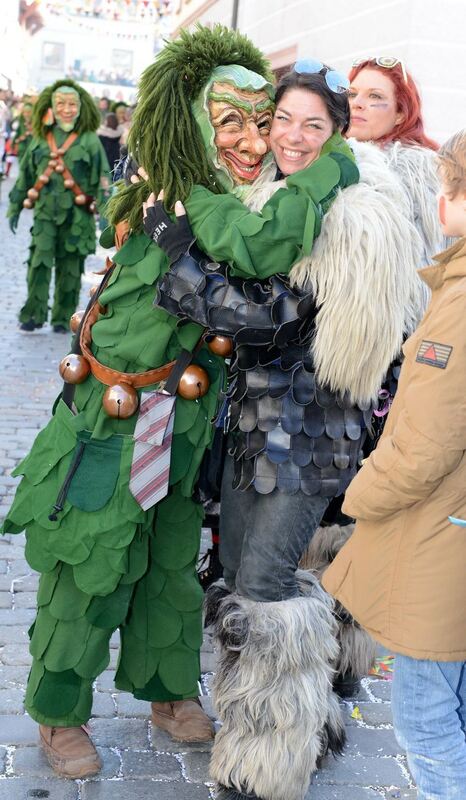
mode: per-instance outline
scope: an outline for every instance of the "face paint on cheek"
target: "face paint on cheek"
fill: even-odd
[[[382,103],[373,103],[369,104],[369,107],[372,108],[388,109],[389,108],[389,104],[387,103]]]

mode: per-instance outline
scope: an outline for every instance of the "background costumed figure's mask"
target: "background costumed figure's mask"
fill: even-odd
[[[52,96],[52,107],[54,116],[57,124],[61,130],[68,133],[73,130],[79,117],[81,105],[81,101],[78,93],[71,87],[63,85],[54,92]]]
[[[274,88],[264,77],[242,66],[236,65],[216,67],[202,90],[193,103],[193,112],[210,161],[214,170],[215,178],[224,190],[240,195],[242,186],[247,186],[255,180],[272,158],[269,148],[269,136],[274,110]]]

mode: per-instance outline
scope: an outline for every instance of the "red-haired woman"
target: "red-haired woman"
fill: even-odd
[[[434,161],[434,153],[439,145],[425,134],[420,95],[412,76],[407,72],[402,61],[393,57],[366,58],[354,63],[349,74],[351,83],[349,91],[351,122],[347,136],[361,142],[371,141],[382,147],[389,161],[406,188],[411,204],[413,220],[423,240],[423,251],[419,267],[431,262],[433,256],[445,247],[437,215],[437,204],[436,197],[439,187]]]

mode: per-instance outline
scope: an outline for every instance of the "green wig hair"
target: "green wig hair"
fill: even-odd
[[[110,201],[108,211],[110,221],[114,224],[124,219],[128,220],[131,228],[138,229],[142,224],[142,204],[152,190],[157,194],[163,187],[166,207],[172,208],[176,200],[185,201],[195,184],[202,184],[217,194],[223,191],[215,177],[193,110],[192,105],[217,66],[234,64],[240,65],[271,80],[268,61],[246,36],[220,25],[209,28],[197,24],[195,31],[182,30],[175,41],[167,43],[155,62],[143,72],[139,86],[138,101],[129,135],[128,146],[135,159],[148,173],[149,181],[123,188]]]
[[[71,88],[79,95],[81,103],[80,112],[74,131],[79,135],[85,132],[92,131],[96,131],[100,124],[100,115],[90,94],[78,84],[70,79],[62,79],[57,81],[52,85],[45,88],[39,96],[34,108],[32,123],[33,131],[34,135],[39,138],[45,138],[48,128],[43,121],[44,116],[48,110],[52,105],[52,97],[54,92],[65,86]]]

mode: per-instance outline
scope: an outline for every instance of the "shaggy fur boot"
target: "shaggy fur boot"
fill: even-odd
[[[219,651],[219,664],[213,687],[215,709],[223,724],[214,741],[210,769],[211,776],[218,784],[221,798],[257,797],[263,800],[303,800],[319,759],[328,748],[340,753],[344,743],[345,734],[339,708],[332,691],[332,664],[339,655],[331,600],[310,573],[297,573],[302,596],[281,602],[256,602],[232,593],[221,600],[214,615],[214,633]]]
[[[334,688],[336,692],[342,696],[351,696],[359,685],[360,678],[368,674],[374,663],[376,652],[376,644],[370,636],[340,603],[336,601],[334,611],[338,627],[337,636],[339,651],[335,664]],[[305,570],[310,570],[319,580],[323,573],[349,538],[354,529],[354,525],[339,526],[335,525],[323,528],[318,528],[312,539],[309,547],[301,560],[300,567]]]

